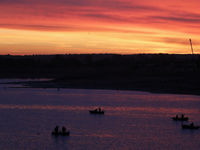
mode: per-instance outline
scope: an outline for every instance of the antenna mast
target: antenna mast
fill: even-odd
[[[193,51],[192,40],[190,38],[189,41],[191,46],[192,54],[194,54]]]

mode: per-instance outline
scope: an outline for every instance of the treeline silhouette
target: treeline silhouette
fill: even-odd
[[[161,76],[185,75],[194,76],[199,75],[200,71],[200,55],[179,55],[157,54],[150,54],[128,55],[101,54],[100,54],[84,54],[80,55],[40,55],[22,56],[0,55],[0,77],[3,78],[15,77],[24,78],[58,78],[67,76],[76,78],[77,77],[94,78],[98,77],[100,78],[128,76],[145,76],[149,75],[158,76],[163,75]]]
[[[199,88],[200,82],[199,75],[200,77],[200,55],[187,55],[165,54],[146,54],[128,55],[106,54],[76,54],[72,55],[40,55],[22,56],[0,55],[0,78],[49,78],[56,79],[53,81],[60,84],[56,85],[65,87],[68,86],[84,88],[86,83],[89,88],[102,88],[106,87],[110,88],[127,89],[156,89],[177,90],[185,92],[190,91],[196,92]]]

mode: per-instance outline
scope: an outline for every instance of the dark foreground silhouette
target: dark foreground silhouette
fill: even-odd
[[[23,83],[31,87],[54,88],[75,88],[98,89],[132,90],[148,91],[152,92],[169,93],[192,94],[200,94],[200,55],[180,55],[158,54],[121,55],[106,54],[84,54],[80,55],[44,55],[22,56],[14,56],[8,55],[4,56],[0,56],[0,78],[51,78],[51,81],[41,82],[33,82]]]

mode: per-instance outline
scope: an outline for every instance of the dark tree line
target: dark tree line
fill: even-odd
[[[192,77],[200,75],[200,55],[179,55],[157,54],[150,54],[128,55],[101,54],[100,54],[84,54],[80,55],[42,55],[22,56],[0,55],[0,77],[3,78],[61,78],[93,78],[91,79],[100,78],[124,78],[122,77],[130,78],[134,77],[165,76],[169,77],[178,76],[188,76]]]

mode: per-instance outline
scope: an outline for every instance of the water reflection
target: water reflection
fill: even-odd
[[[121,106],[123,107],[118,107],[104,106],[104,109],[107,114],[120,112],[121,113],[126,112],[124,113],[131,112],[137,112],[135,111],[141,112],[152,113],[165,114],[169,113],[172,114],[181,113],[183,112],[188,114],[193,113],[200,113],[200,110],[198,109],[192,109],[174,108],[165,108],[161,107],[157,108],[153,107],[128,107]],[[39,110],[54,110],[61,111],[59,110],[66,111],[88,111],[94,108],[96,108],[99,106],[67,106],[59,105],[61,106],[55,105],[57,106],[51,105],[12,105],[0,104],[0,109],[22,109]]]

